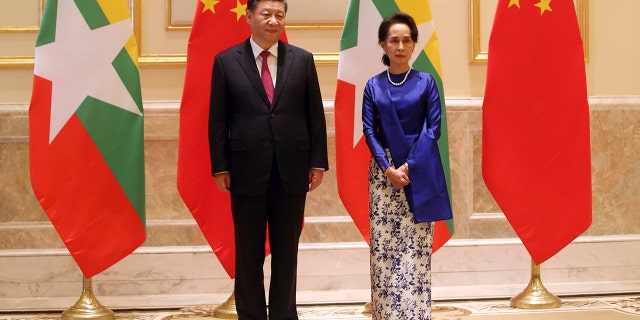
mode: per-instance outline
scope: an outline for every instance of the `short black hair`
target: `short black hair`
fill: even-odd
[[[402,12],[398,12],[387,18],[382,21],[379,27],[378,34],[378,39],[380,44],[386,41],[388,36],[389,30],[391,26],[398,23],[407,25],[410,30],[410,35],[412,40],[417,43],[418,39],[418,28],[415,21],[411,16],[407,14]],[[382,61],[384,65],[388,66],[390,65],[390,61],[389,57],[385,54],[383,54]]]
[[[248,0],[247,3],[247,10],[252,11],[254,11],[257,7],[259,2],[264,0]],[[285,8],[285,12],[287,12],[288,6],[287,0],[269,0],[272,1],[276,1],[281,2],[283,3]]]

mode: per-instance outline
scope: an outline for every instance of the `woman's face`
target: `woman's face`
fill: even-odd
[[[411,37],[411,31],[408,25],[401,23],[395,23],[390,26],[389,29],[386,40],[381,45],[385,53],[386,53],[390,60],[391,67],[396,66],[404,66],[409,64],[409,59],[410,59],[415,47],[415,43]]]

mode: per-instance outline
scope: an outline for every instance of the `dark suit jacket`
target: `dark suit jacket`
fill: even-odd
[[[215,57],[212,80],[209,122],[209,139],[212,169],[212,174],[229,171],[231,175],[231,192],[240,195],[257,195],[267,190],[273,160],[276,158],[281,180],[286,191],[294,193],[308,192],[308,176],[310,167],[328,170],[326,124],[320,90],[313,55],[302,49],[280,41],[278,47],[278,64],[273,104],[269,103],[252,51],[249,39],[243,42],[220,53]]]

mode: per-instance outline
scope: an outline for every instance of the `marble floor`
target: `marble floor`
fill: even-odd
[[[601,296],[563,297],[561,307],[555,309],[539,310],[527,310],[510,308],[508,300],[450,301],[435,301],[432,316],[432,320],[596,320],[640,320],[640,295],[610,295]],[[181,319],[194,320],[205,319],[209,320],[220,319],[214,316],[215,305],[199,305],[173,309],[135,310],[115,310],[115,319],[130,320],[166,320]],[[365,312],[364,304],[337,304],[327,305],[320,304],[316,305],[300,305],[298,309],[301,320],[366,320],[371,319]],[[0,320],[47,320],[60,319],[61,312],[22,312],[18,313],[0,313]]]

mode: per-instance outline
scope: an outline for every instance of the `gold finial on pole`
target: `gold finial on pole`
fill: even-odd
[[[115,316],[114,312],[100,304],[97,300],[92,291],[92,280],[83,276],[83,288],[81,296],[74,306],[63,312],[61,318],[63,320],[86,319],[113,320]]]
[[[232,293],[230,297],[222,304],[214,309],[214,317],[222,319],[238,319],[238,317],[235,300],[235,293]]]
[[[531,264],[531,277],[528,286],[519,294],[511,299],[510,302],[511,307],[522,309],[549,309],[561,307],[561,300],[557,297],[549,292],[547,290],[542,283],[540,276],[540,267],[532,259]]]

